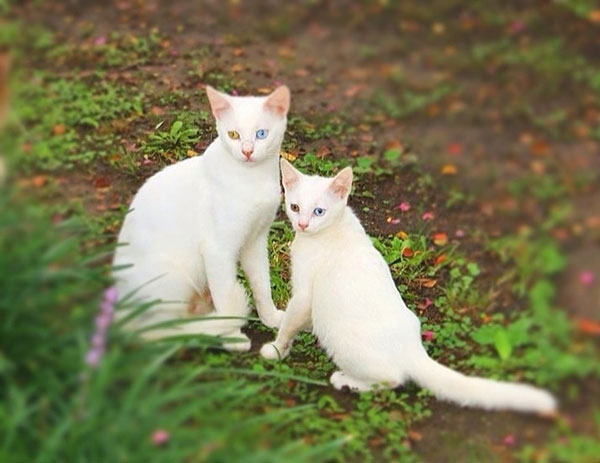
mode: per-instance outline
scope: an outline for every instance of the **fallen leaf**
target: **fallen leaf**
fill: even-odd
[[[408,258],[409,258],[413,257],[414,253],[412,249],[408,247],[404,249],[402,253],[403,257]]]
[[[547,155],[549,151],[549,147],[547,143],[546,142],[541,140],[536,140],[530,147],[532,154],[540,156]]]
[[[361,84],[357,84],[348,88],[344,93],[344,95],[348,98],[352,98],[356,96],[364,87],[365,86]]]
[[[297,156],[291,153],[281,150],[280,153],[281,157],[285,159],[290,162],[292,162],[296,160],[297,158]]]
[[[239,57],[244,55],[244,50],[241,48],[234,48],[232,52],[234,56]]]
[[[235,73],[238,73],[243,71],[244,70],[244,66],[243,65],[239,63],[236,63],[231,66],[231,71]]]
[[[404,231],[401,231],[397,232],[396,235],[394,235],[403,240],[409,239],[408,238],[408,234]]]
[[[590,11],[588,15],[588,19],[592,22],[598,24],[600,23],[600,9],[597,9]]]
[[[330,154],[331,154],[331,152],[330,148],[324,145],[322,145],[317,149],[316,154],[317,157],[322,159]]]
[[[267,87],[262,87],[257,89],[257,93],[262,94],[267,94],[271,93],[272,89]]]
[[[409,431],[408,433],[408,437],[413,441],[417,442],[421,441],[423,436],[422,435],[420,432],[414,431]]]
[[[106,188],[110,186],[110,184],[109,180],[105,177],[98,177],[95,181],[95,187],[98,188]]]
[[[447,145],[447,150],[449,154],[454,155],[459,155],[463,152],[463,147],[461,143],[456,142],[452,142]]]
[[[386,222],[390,224],[398,224],[400,223],[400,219],[395,218],[391,217],[387,217]]]
[[[441,264],[445,261],[447,257],[446,254],[442,254],[437,257],[436,258],[434,262],[434,266],[437,266]]]
[[[576,322],[578,330],[583,333],[596,336],[600,336],[600,322],[590,319],[580,319]]]
[[[53,126],[52,130],[53,134],[58,136],[63,135],[66,131],[66,126],[63,124],[57,124]]]
[[[418,280],[421,284],[423,286],[428,288],[432,288],[437,285],[437,280],[435,279],[429,279],[426,278]]]
[[[192,150],[187,150],[186,154],[188,157],[192,157],[197,156],[198,153],[196,151]]]
[[[433,235],[433,241],[436,245],[441,246],[445,246],[448,242],[448,237],[446,233],[441,232]]]
[[[456,175],[458,171],[457,166],[453,164],[446,164],[442,167],[441,172],[444,175]]]
[[[444,24],[440,23],[441,22],[437,22],[432,25],[432,30],[436,35],[440,35],[444,33],[445,32],[445,28]]]
[[[34,177],[33,177],[31,181],[31,183],[34,187],[38,188],[42,187],[46,184],[47,180],[47,176],[43,175],[38,175]]]
[[[160,116],[158,115],[163,115],[165,111],[161,108],[157,106],[153,106],[150,110],[150,113],[153,115]]]

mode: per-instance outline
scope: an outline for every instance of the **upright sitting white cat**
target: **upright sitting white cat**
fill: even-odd
[[[477,406],[490,409],[509,409],[532,412],[549,413],[555,410],[556,400],[546,391],[530,386],[465,376],[432,360],[422,346],[419,320],[406,306],[398,292],[387,265],[372,243],[352,210],[346,205],[352,182],[352,170],[346,167],[334,179],[303,175],[283,159],[281,163],[287,215],[297,233],[291,247],[293,294],[281,323],[277,337],[273,344],[265,344],[260,351],[264,357],[274,359],[287,355],[297,331],[312,321],[313,331],[340,370],[332,374],[330,381],[337,390],[345,386],[362,392],[378,385],[394,388],[410,380],[433,391],[437,397],[467,406]]]
[[[279,164],[280,146],[285,132],[290,101],[289,88],[282,86],[266,97],[232,97],[207,86],[207,95],[217,123],[218,136],[201,156],[185,160],[164,169],[147,180],[133,199],[130,212],[125,218],[113,264],[117,266],[133,265],[115,272],[119,293],[122,297],[133,291],[137,300],[161,302],[130,323],[137,328],[175,319],[203,315],[222,317],[246,317],[249,312],[246,293],[237,280],[237,264],[239,260],[249,280],[261,321],[269,327],[278,326],[283,313],[275,308],[271,296],[267,247],[267,235],[280,201]],[[156,338],[181,334],[204,333],[239,338],[242,342],[230,342],[226,347],[239,350],[248,350],[251,342],[240,331],[244,319],[199,320],[146,332],[147,337]]]

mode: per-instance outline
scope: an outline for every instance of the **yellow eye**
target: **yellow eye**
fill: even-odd
[[[230,131],[229,130],[228,135],[231,139],[236,140],[240,138],[240,136],[238,132],[236,131]]]

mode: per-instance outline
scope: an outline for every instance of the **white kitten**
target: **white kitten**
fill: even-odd
[[[314,333],[340,370],[332,374],[330,381],[337,390],[346,385],[355,390],[366,391],[377,385],[394,388],[410,380],[433,391],[437,397],[467,406],[477,406],[490,409],[513,409],[521,411],[549,413],[555,410],[556,400],[546,391],[530,386],[465,376],[432,360],[422,346],[419,320],[405,305],[398,291],[385,261],[373,245],[354,213],[346,205],[352,182],[352,170],[346,167],[333,179],[303,175],[283,159],[281,163],[287,214],[296,232],[291,251],[293,296],[289,302],[275,342],[262,346],[261,355],[272,359],[287,355],[297,331],[312,322]]]
[[[249,313],[246,294],[236,277],[238,260],[250,283],[261,322],[270,327],[278,326],[283,313],[275,308],[271,298],[267,244],[267,235],[280,201],[279,167],[278,162],[281,143],[285,132],[290,99],[289,89],[283,85],[266,97],[232,97],[207,86],[207,93],[217,124],[218,138],[213,141],[202,156],[188,159],[166,168],[146,181],[134,198],[119,235],[119,244],[113,262],[115,266],[133,265],[115,273],[119,293],[122,297],[135,290],[137,300],[162,300],[131,323],[137,328],[183,317],[204,315],[228,317],[245,317]],[[147,337],[153,338],[183,334],[199,333],[223,335],[239,338],[244,342],[230,342],[226,348],[248,350],[251,342],[239,331],[245,320],[227,319],[223,320],[199,320],[147,332]]]

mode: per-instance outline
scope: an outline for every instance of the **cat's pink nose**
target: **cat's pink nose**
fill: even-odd
[[[299,222],[298,225],[303,231],[308,227],[308,223]]]
[[[242,151],[245,157],[246,157],[248,161],[253,153],[253,144],[248,142],[244,142],[242,145]]]

